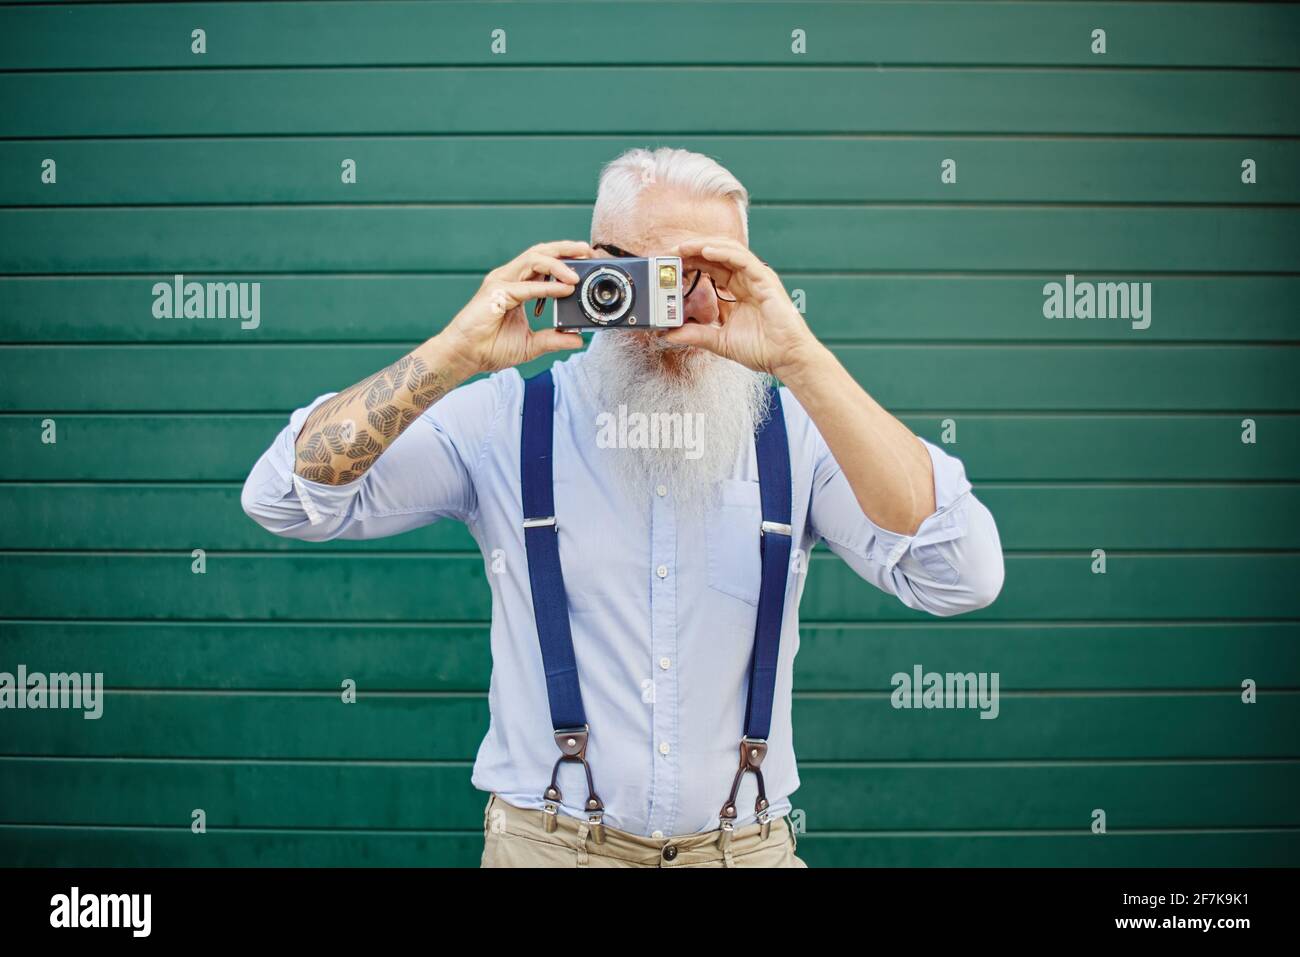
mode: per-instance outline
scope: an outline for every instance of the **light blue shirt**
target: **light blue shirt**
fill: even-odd
[[[618,479],[596,443],[598,403],[580,352],[555,365],[554,472],[558,535],[582,694],[591,731],[588,755],[607,825],[641,835],[665,837],[714,829],[737,767],[760,582],[760,497],[752,442],[704,519],[681,519],[662,485],[649,493],[643,508],[610,486]],[[307,481],[293,474],[295,439],[310,411],[333,392],[296,411],[246,479],[242,506],[260,525],[279,535],[310,541],[383,537],[448,518],[465,523],[481,549],[492,600],[490,725],[473,765],[472,784],[520,807],[539,809],[557,757],[531,600],[521,515],[519,465],[523,380],[513,368],[455,389],[413,422],[362,478],[338,487]],[[913,608],[944,616],[984,607],[999,593],[1003,575],[1001,547],[993,517],[973,495],[961,463],[930,443],[937,509],[911,537],[883,530],[867,518],[815,425],[787,389],[782,390],[793,471],[793,544],[805,556],[822,540],[864,580]],[[774,818],[790,811],[789,796],[799,787],[791,722],[793,664],[799,645],[799,603],[809,565],[797,552],[788,584],[768,753],[762,768]],[[561,764],[562,813],[581,818],[587,786],[579,764]],[[754,822],[755,777],[746,773],[738,798],[739,826]]]

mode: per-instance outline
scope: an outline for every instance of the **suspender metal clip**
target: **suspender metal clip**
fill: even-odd
[[[722,833],[720,843],[725,847],[730,841],[738,816],[736,800],[743,776],[749,770],[755,774],[758,790],[755,805],[755,813],[761,826],[761,836],[765,840],[770,832],[769,802],[766,797],[761,765],[767,753],[767,740],[747,737],[742,737],[739,748],[740,760],[729,795],[719,814]]]
[[[559,729],[553,733],[561,754],[554,766],[551,782],[543,795],[545,817],[544,822],[545,829],[549,834],[557,830],[559,805],[562,801],[562,794],[558,786],[558,774],[561,763],[567,761],[581,763],[586,774],[588,794],[584,807],[591,830],[593,842],[603,845],[605,837],[603,822],[604,805],[596,793],[590,765],[585,758],[589,735],[589,727],[584,725],[580,727]]]

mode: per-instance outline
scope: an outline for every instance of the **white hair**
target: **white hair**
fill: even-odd
[[[734,203],[740,218],[743,236],[748,239],[747,215],[749,200],[748,191],[733,174],[709,156],[681,149],[662,147],[652,151],[641,148],[631,148],[606,165],[602,170],[592,217],[592,243],[609,238],[599,234],[613,223],[624,222],[632,215],[639,197],[647,187],[660,184],[682,189],[694,197],[729,199]]]

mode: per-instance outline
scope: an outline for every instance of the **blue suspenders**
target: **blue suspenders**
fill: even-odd
[[[521,491],[524,535],[533,607],[543,662],[555,740],[561,752],[543,796],[547,832],[554,832],[559,824],[556,816],[562,797],[557,780],[562,761],[580,762],[585,769],[589,792],[585,806],[595,842],[603,843],[603,804],[595,791],[591,770],[586,758],[588,728],[580,691],[558,545],[558,526],[555,515],[553,488],[553,380],[549,370],[525,381],[521,445]]]
[[[559,766],[566,760],[583,764],[589,794],[585,806],[595,842],[603,842],[603,804],[597,796],[586,754],[589,731],[581,697],[558,546],[558,528],[554,507],[552,458],[554,383],[549,370],[525,381],[521,443],[521,491],[524,533],[530,585],[555,739],[561,753],[554,767],[551,781],[543,796],[547,831],[555,831],[561,795],[558,785]],[[737,816],[735,801],[744,773],[753,771],[759,784],[755,810],[765,838],[769,829],[768,807],[760,765],[766,753],[772,713],[786,587],[792,546],[791,507],[792,486],[787,435],[779,391],[772,388],[769,414],[756,430],[755,441],[762,510],[760,541],[762,573],[743,737],[740,743],[740,762],[730,792],[719,814],[723,841],[729,841]]]
[[[729,840],[737,817],[735,801],[745,771],[753,771],[757,781],[755,812],[765,840],[769,831],[768,805],[760,766],[766,754],[774,697],[784,603],[792,546],[792,481],[786,428],[779,390],[772,388],[769,414],[755,430],[755,449],[759,476],[762,519],[760,529],[761,580],[744,728],[739,747],[740,761],[729,795],[719,814],[724,845]]]

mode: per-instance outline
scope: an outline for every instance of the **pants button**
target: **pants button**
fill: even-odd
[[[665,861],[673,861],[676,857],[678,852],[676,847],[670,844],[665,846],[662,851],[662,856]]]

